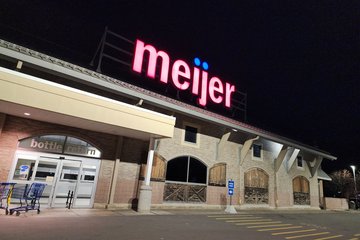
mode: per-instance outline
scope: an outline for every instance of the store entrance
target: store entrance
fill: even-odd
[[[42,182],[47,184],[40,201],[41,203],[50,207],[63,208],[67,207],[84,208],[88,208],[92,207],[95,194],[96,184],[100,161],[96,159],[90,159],[71,156],[62,156],[50,154],[22,152],[17,154],[17,158],[16,165],[14,170],[13,177],[10,181],[15,182],[19,185],[25,184],[29,184],[33,182]]]

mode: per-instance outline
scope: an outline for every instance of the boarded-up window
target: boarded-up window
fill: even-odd
[[[251,187],[264,188],[268,188],[269,177],[264,170],[256,168],[245,173],[245,187]]]
[[[310,193],[309,188],[309,182],[306,178],[302,176],[299,176],[293,179],[293,191],[296,192]]]
[[[215,164],[209,171],[209,185],[216,186],[226,186],[226,163],[217,163],[219,164]]]
[[[255,168],[245,173],[245,203],[252,204],[267,204],[268,202],[268,195],[269,177],[267,173],[263,170],[261,169]]]
[[[309,205],[310,203],[310,191],[309,182],[306,178],[302,176],[299,176],[293,179],[293,184],[294,204],[296,205]]]
[[[158,154],[154,154],[153,164],[152,168],[151,179],[153,181],[165,181],[166,162],[166,161],[162,156]],[[147,165],[146,164],[142,164],[141,166],[140,175],[140,179],[144,179],[146,174],[146,169]]]

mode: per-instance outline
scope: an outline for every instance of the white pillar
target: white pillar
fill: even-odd
[[[147,160],[147,165],[145,179],[145,184],[146,186],[150,186],[150,182],[152,170],[153,160],[154,154],[154,150],[149,150]]]
[[[148,213],[150,212],[151,204],[152,193],[152,189],[150,185],[151,175],[153,162],[154,152],[154,145],[155,139],[151,137],[149,145],[149,150],[147,160],[147,166],[146,171],[145,180],[140,189],[138,205],[138,207],[137,211],[140,212],[144,213]]]

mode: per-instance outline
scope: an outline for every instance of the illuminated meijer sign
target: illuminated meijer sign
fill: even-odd
[[[231,101],[232,93],[235,92],[235,86],[226,82],[224,83],[217,77],[212,77],[208,81],[208,72],[201,70],[194,65],[192,73],[189,66],[185,61],[178,59],[173,64],[171,67],[171,79],[176,88],[183,90],[191,89],[192,94],[198,96],[198,103],[202,106],[206,106],[209,97],[212,102],[219,104],[223,104],[230,109],[231,106]],[[155,79],[156,73],[156,69],[158,58],[161,58],[160,73],[160,81],[167,84],[168,83],[170,64],[170,57],[165,51],[157,51],[154,47],[139,40],[136,41],[134,58],[132,70],[141,74],[145,51],[148,51],[148,63],[146,75],[150,78]]]

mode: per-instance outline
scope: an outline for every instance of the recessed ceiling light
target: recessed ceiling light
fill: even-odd
[[[26,116],[30,116],[31,114],[27,112],[25,112],[24,115]]]

